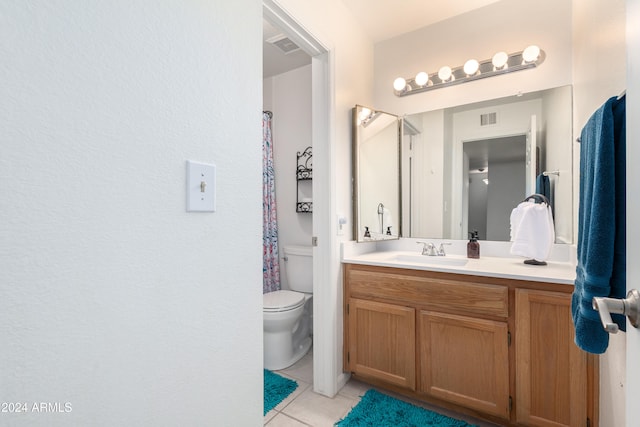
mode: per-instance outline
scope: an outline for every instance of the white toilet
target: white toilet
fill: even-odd
[[[312,248],[308,246],[285,246],[283,250],[285,263],[285,272],[289,286],[291,290],[281,290],[263,294],[264,362],[264,369],[275,370],[283,369],[292,365],[302,358],[310,349],[312,342],[311,336],[312,332],[312,293],[313,289],[312,270]]]

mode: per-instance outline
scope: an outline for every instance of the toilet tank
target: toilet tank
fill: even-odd
[[[283,249],[285,261],[285,272],[290,289],[294,291],[309,293],[313,292],[312,252],[312,246],[284,246]]]

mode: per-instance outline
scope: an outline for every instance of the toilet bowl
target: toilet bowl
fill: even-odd
[[[271,292],[263,295],[264,357],[264,365],[266,369],[273,370],[283,369],[293,364],[302,358],[308,351],[311,346],[311,339],[309,332],[308,322],[303,317],[306,302],[311,300],[311,295],[285,290]]]
[[[292,365],[302,358],[311,348],[312,341],[311,337],[312,329],[311,321],[312,301],[312,252],[311,247],[299,246],[285,246],[283,250],[285,263],[285,273],[291,290],[280,290],[263,294],[264,368],[271,370],[280,370]]]

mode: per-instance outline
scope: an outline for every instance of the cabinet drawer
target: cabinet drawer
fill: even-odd
[[[369,266],[366,270],[351,267],[346,270],[346,283],[348,283],[350,296],[364,299],[389,301],[416,306],[429,310],[467,314],[475,314],[503,318],[508,318],[508,288],[504,286],[431,277],[388,272],[381,269],[373,269]]]

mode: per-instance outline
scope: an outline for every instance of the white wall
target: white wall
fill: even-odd
[[[626,86],[625,15],[625,0],[573,0],[573,36],[574,40],[573,61],[574,101],[574,135],[578,136],[589,118],[608,98],[618,95]],[[625,426],[625,358],[626,346],[624,333],[611,334],[607,352],[600,357],[600,426]],[[574,186],[576,218],[578,201],[579,147],[576,143],[574,147]],[[573,227],[577,228],[577,220]]]
[[[141,425],[262,425],[261,207],[260,116],[261,83],[261,2],[254,0],[228,2],[138,1],[97,2],[10,0],[0,6],[0,153],[0,343],[0,402],[70,402],[71,413],[0,414],[2,425],[92,426]],[[189,159],[217,164],[217,213],[185,213],[185,161]]]
[[[539,126],[543,131],[544,150],[541,155],[545,162],[543,168],[547,171],[558,171],[560,175],[548,175],[552,191],[556,242],[561,243],[574,243],[573,230],[574,217],[573,212],[573,169],[578,167],[572,163],[572,151],[575,141],[573,137],[573,126],[567,126],[566,123],[572,123],[572,99],[570,86],[565,86],[560,88],[552,89],[544,92],[542,99],[542,112]]]
[[[487,6],[377,44],[375,48],[375,86],[374,99],[376,107],[398,114],[408,114],[458,105],[571,84],[571,0],[502,0]],[[489,59],[498,51],[514,52],[523,50],[529,44],[538,44],[546,53],[546,60],[537,68],[399,98],[393,94],[392,83],[396,77],[413,78],[418,71],[434,72],[444,65],[455,67],[474,57],[479,60]]]
[[[437,110],[424,113],[413,117],[411,121],[416,123],[423,132],[415,137],[416,141],[413,145],[413,167],[411,224],[412,224],[411,236],[418,237],[439,237],[443,235],[443,210],[442,206],[444,166],[443,156],[444,126],[444,110]]]
[[[263,90],[263,109],[273,111],[272,128],[272,137],[273,141],[279,239],[281,280],[283,289],[290,289],[286,276],[286,262],[282,261],[284,245],[311,245],[312,225],[313,214],[296,212],[296,168],[297,152],[302,153],[311,143],[311,64],[279,75],[264,79]],[[300,182],[300,196],[312,198],[311,181]]]

